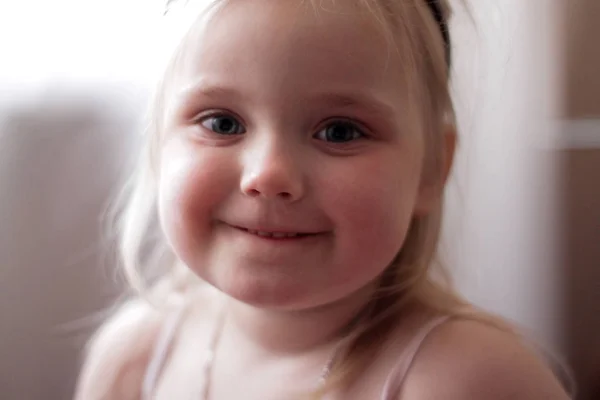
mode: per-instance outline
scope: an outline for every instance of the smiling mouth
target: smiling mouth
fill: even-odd
[[[318,235],[318,233],[311,233],[289,232],[282,232],[268,231],[256,230],[240,227],[235,226],[233,227],[239,230],[262,238],[271,239],[297,239],[311,237]]]

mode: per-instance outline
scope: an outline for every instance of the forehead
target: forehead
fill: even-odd
[[[291,0],[231,0],[220,3],[200,22],[195,25],[183,44],[173,83],[178,91],[198,82],[212,82],[266,97],[270,95],[300,96],[309,90],[336,91],[370,91],[392,103],[406,100],[408,75],[398,43],[399,37],[392,43],[386,33],[386,26],[358,1],[321,0],[316,8],[309,1]]]

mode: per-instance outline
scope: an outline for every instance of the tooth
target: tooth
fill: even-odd
[[[259,231],[255,230],[247,229],[247,232],[256,235],[263,237],[284,238],[291,238],[300,236],[300,234],[299,233],[295,233],[273,232]]]

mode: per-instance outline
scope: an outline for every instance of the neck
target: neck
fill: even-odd
[[[340,340],[340,336],[346,327],[348,327],[369,301],[373,289],[369,287],[363,289],[344,299],[330,304],[309,309],[291,311],[262,309],[232,300],[227,308],[225,327],[232,339],[245,347],[250,345],[255,352],[280,357],[306,353],[326,347]]]

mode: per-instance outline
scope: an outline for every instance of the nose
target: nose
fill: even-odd
[[[270,140],[263,138],[256,141],[255,145],[251,146],[245,154],[243,162],[243,169],[240,184],[241,192],[247,196],[272,200],[277,199],[289,202],[296,202],[304,196],[305,187],[301,155],[294,150],[290,144],[277,143],[277,140]]]

